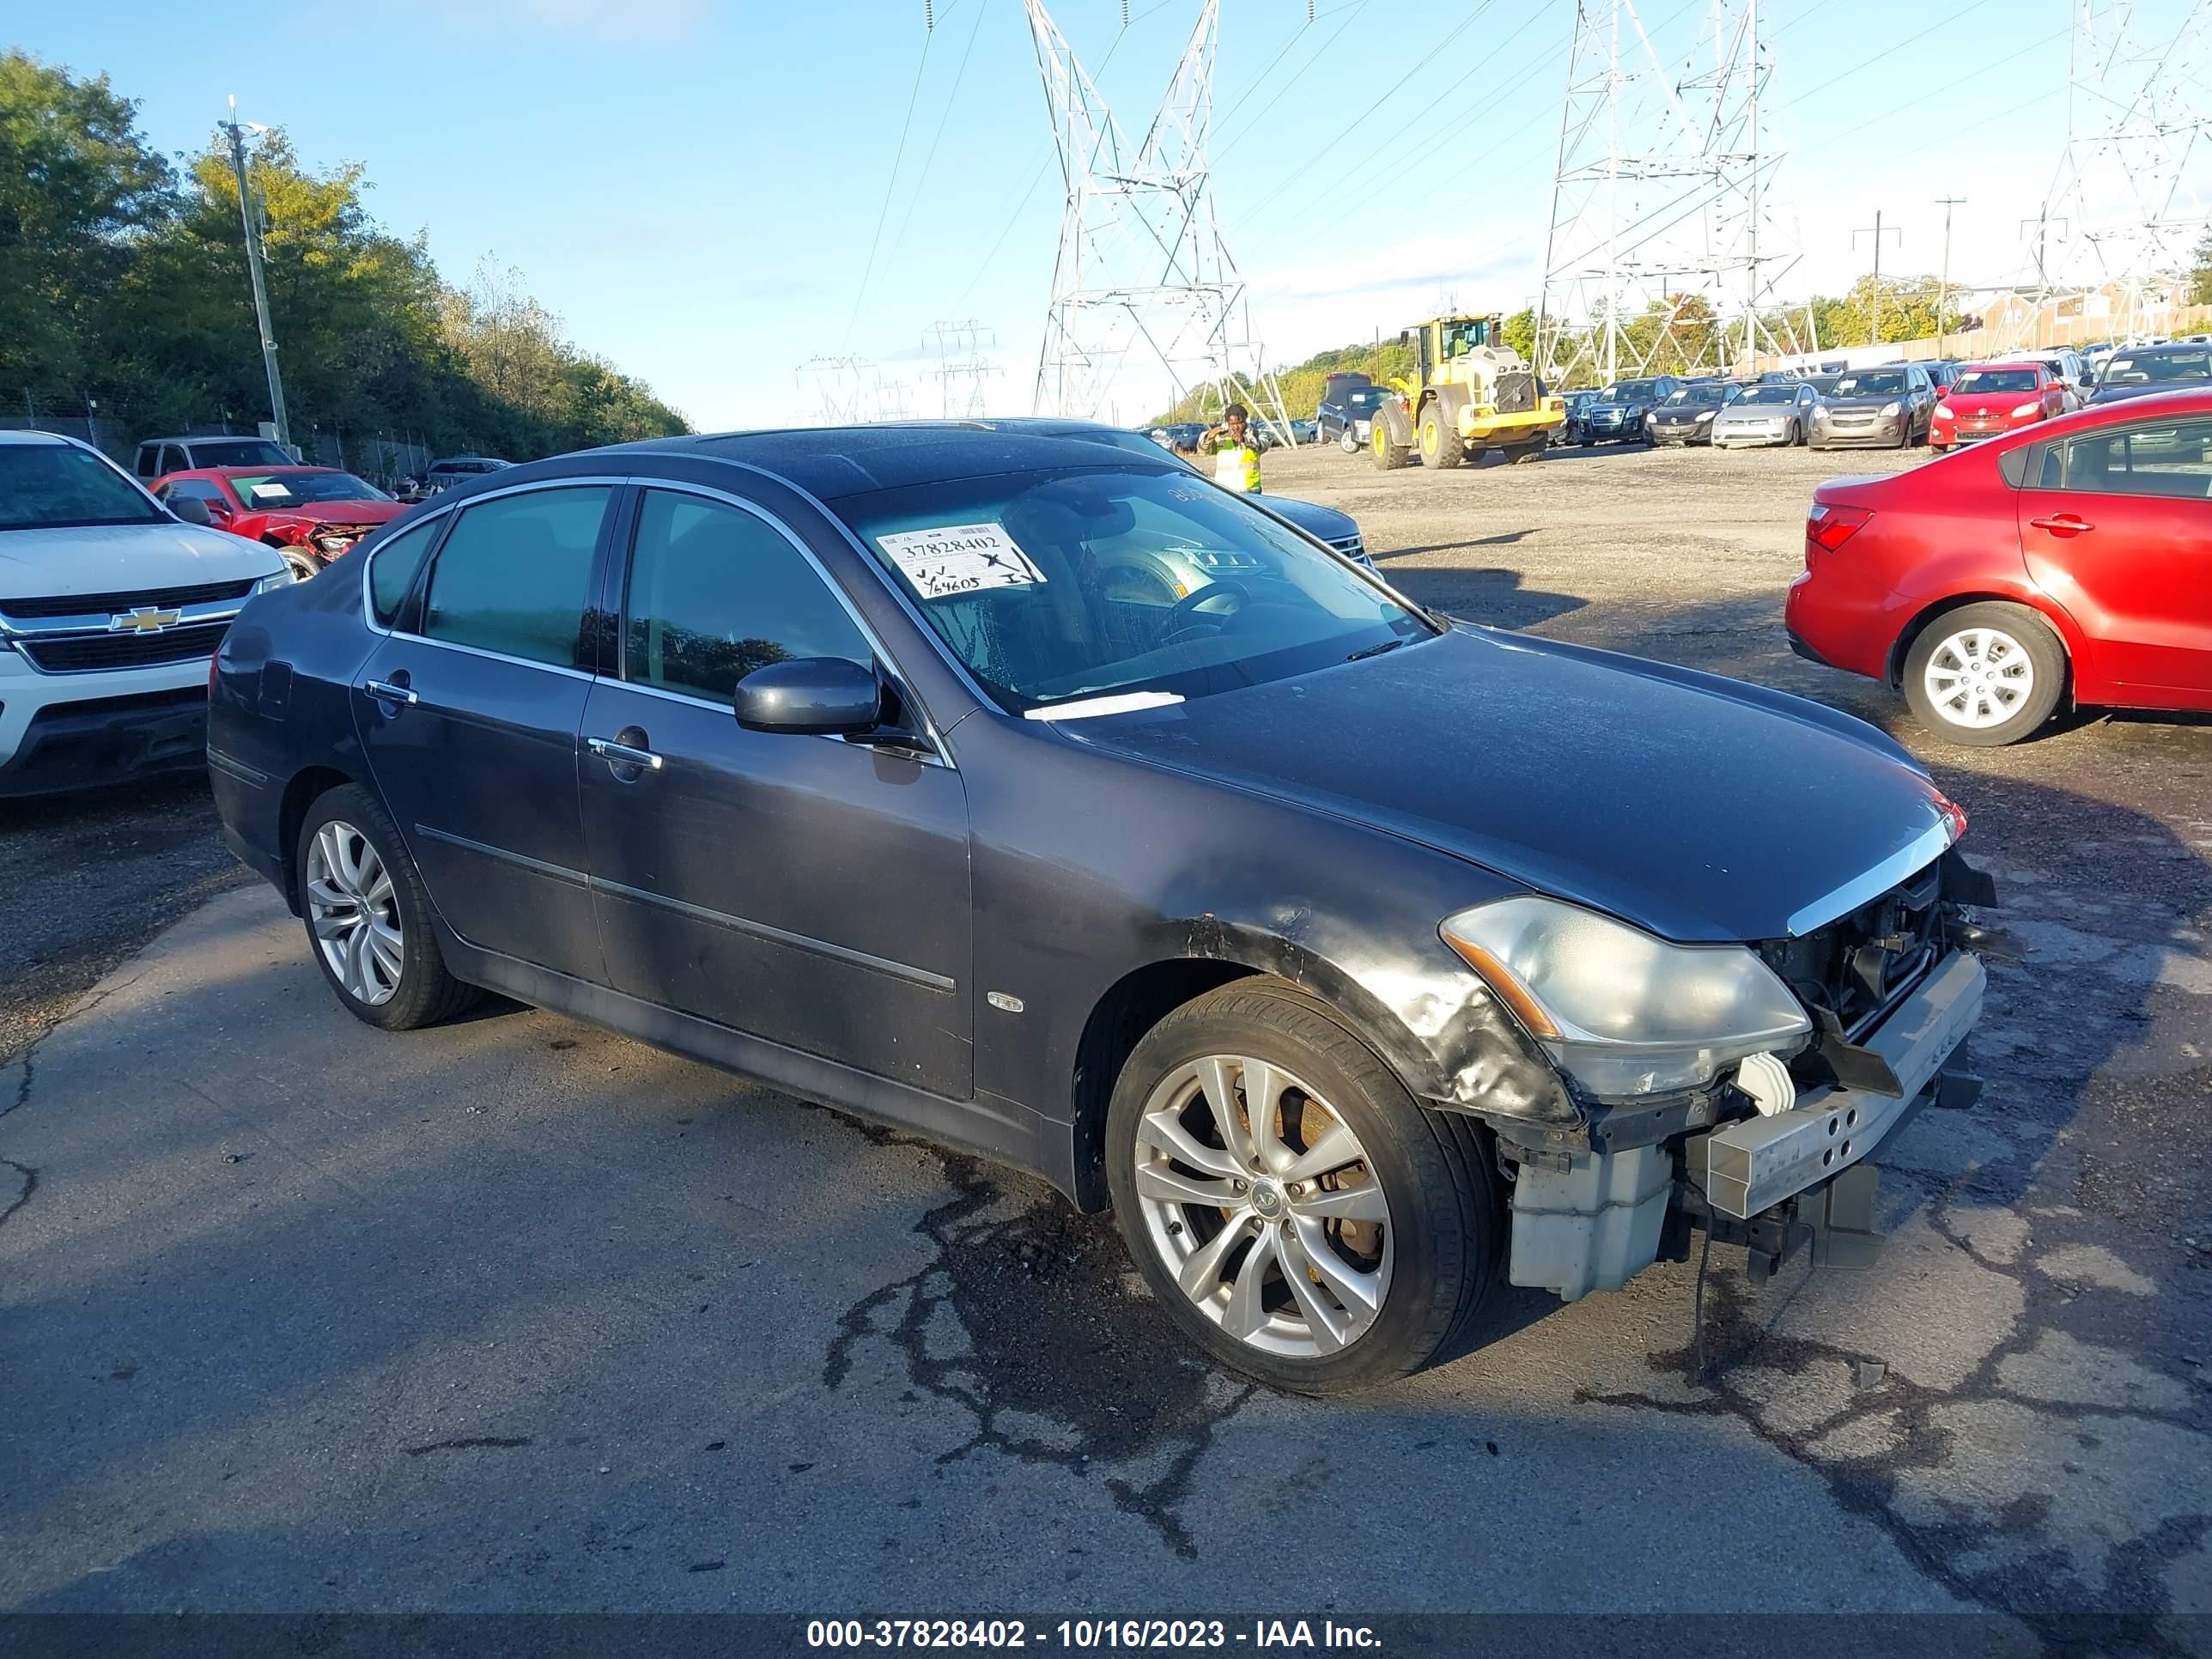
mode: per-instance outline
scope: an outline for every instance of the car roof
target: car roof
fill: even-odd
[[[34,429],[0,429],[0,443],[27,444],[71,445],[76,441],[61,434]]]
[[[1032,417],[982,422],[919,422],[713,434],[648,440],[596,452],[602,454],[653,453],[720,459],[756,466],[825,500],[877,490],[1006,473],[1102,465],[1090,434],[1120,430],[1097,422]],[[1164,455],[1158,464],[1164,471],[1177,465]],[[1070,453],[1070,443],[1083,443],[1084,453]],[[1133,449],[1124,449],[1124,459],[1141,459]]]

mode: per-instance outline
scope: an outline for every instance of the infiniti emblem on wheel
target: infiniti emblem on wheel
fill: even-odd
[[[1262,1181],[1255,1184],[1251,1194],[1252,1208],[1261,1215],[1272,1218],[1282,1211],[1284,1200],[1280,1190],[1273,1182]]]

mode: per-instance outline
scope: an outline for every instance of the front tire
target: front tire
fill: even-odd
[[[1466,446],[1457,428],[1444,415],[1440,403],[1431,402],[1421,413],[1418,434],[1424,467],[1449,468],[1459,466],[1467,457]]]
[[[1359,1390],[1421,1369],[1462,1329],[1496,1273],[1503,1223],[1494,1168],[1473,1121],[1422,1109],[1384,1064],[1324,1005],[1279,981],[1250,980],[1228,985],[1171,1013],[1140,1041],[1116,1081],[1107,1121],[1108,1176],[1117,1222],[1139,1270],[1174,1324],[1224,1364],[1275,1388],[1312,1395]]]
[[[1952,743],[1972,747],[2001,747],[2028,737],[2047,722],[2063,696],[2068,663],[2064,643],[2045,621],[2025,606],[1991,601],[1966,605],[1936,618],[1921,631],[1905,659],[1904,690],[1911,711],[1923,726]]]
[[[301,825],[296,852],[301,906],[314,959],[343,1006],[363,1022],[386,1030],[409,1030],[453,1018],[478,1000],[482,991],[452,976],[434,938],[430,898],[388,812],[369,791],[350,783],[325,793],[311,805]]]
[[[1370,423],[1370,450],[1376,466],[1381,470],[1400,470],[1409,465],[1412,453],[1410,447],[1396,444],[1392,440],[1388,422],[1378,417]]]
[[[1358,453],[1360,446],[1354,429],[1347,424],[1340,431],[1338,441],[1342,452],[1349,455]]]

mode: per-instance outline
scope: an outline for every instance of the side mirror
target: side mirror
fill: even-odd
[[[205,500],[196,497],[178,495],[173,497],[165,503],[173,516],[185,522],[208,527],[215,527],[216,520]]]
[[[738,682],[735,690],[735,720],[748,730],[797,734],[848,735],[872,731],[881,723],[884,690],[872,667],[840,658],[801,658],[773,663],[753,671]]]

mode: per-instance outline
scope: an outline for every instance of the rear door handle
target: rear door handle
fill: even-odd
[[[586,739],[586,746],[592,753],[613,764],[632,766],[653,770],[661,769],[664,757],[657,753],[608,738],[593,737]]]
[[[2093,525],[2072,514],[2061,514],[2054,515],[2033,519],[2029,521],[2032,526],[2047,531],[2055,534],[2068,535],[2091,531],[2094,528]]]
[[[363,688],[366,693],[374,698],[393,702],[404,706],[413,706],[420,702],[418,695],[407,686],[382,680],[373,679],[367,682]]]

